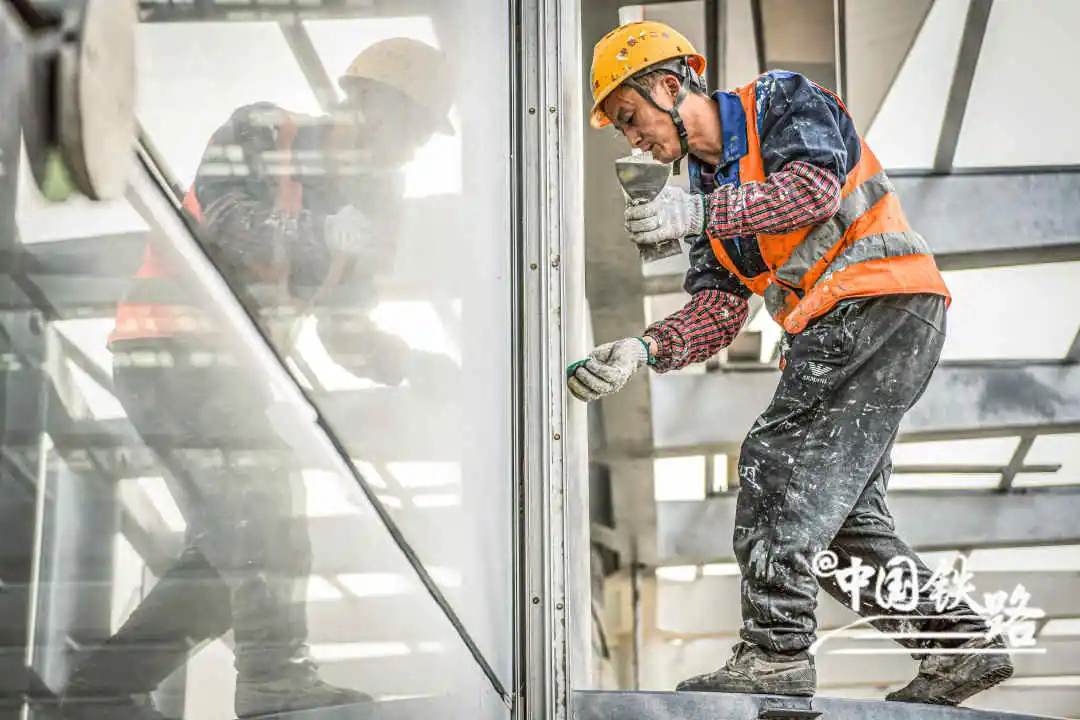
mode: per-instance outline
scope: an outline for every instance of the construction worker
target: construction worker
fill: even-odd
[[[156,709],[141,699],[187,659],[189,649],[233,629],[237,675],[235,712],[242,717],[370,702],[368,694],[324,683],[307,654],[306,608],[302,600],[311,566],[311,549],[305,523],[297,461],[268,411],[274,402],[257,376],[237,364],[214,317],[169,268],[169,262],[148,246],[145,262],[119,310],[110,342],[117,395],[144,442],[168,471],[166,479],[187,524],[187,547],[117,633],[81,659],[68,684],[63,705],[66,717],[161,718]],[[412,39],[395,38],[373,44],[358,55],[339,82],[346,97],[328,117],[306,118],[265,102],[241,107],[213,134],[184,203],[206,249],[283,355],[292,351],[298,317],[315,314],[319,337],[332,358],[351,372],[394,386],[407,374],[409,349],[400,338],[380,331],[365,317],[373,302],[371,279],[392,260],[402,188],[401,168],[435,132],[452,132],[447,116],[453,93],[442,52]]]
[[[931,648],[952,648],[953,653],[924,654],[917,677],[889,700],[954,705],[1012,675],[1012,665],[1004,642],[964,602],[942,614],[935,607],[927,584],[933,573],[897,535],[884,498],[891,469],[890,454],[901,418],[925,390],[943,347],[948,292],[924,239],[908,225],[891,183],[838,97],[796,73],[774,70],[731,92],[706,93],[702,77],[706,61],[682,34],[659,22],[638,22],[620,26],[596,43],[592,67],[592,127],[615,126],[632,145],[667,163],[688,159],[691,191],[668,185],[654,201],[625,209],[626,228],[639,249],[674,239],[687,242],[690,265],[683,287],[691,296],[684,308],[646,328],[641,335],[603,344],[570,371],[568,389],[580,400],[595,400],[617,391],[643,366],[662,373],[705,360],[732,342],[747,318],[750,294],[763,295],[766,309],[784,329],[780,383],[771,401],[750,430],[741,449],[733,547],[740,567],[743,625],[731,658],[717,671],[679,682],[678,690],[811,696],[817,690],[814,658],[808,651],[815,639],[818,581],[811,564],[820,551],[833,550],[844,569],[856,558],[877,570],[895,558],[910,558],[918,570],[920,592],[913,622],[894,617],[873,621],[879,630],[909,634],[898,642],[918,653]],[[861,593],[861,615],[899,615],[877,603],[873,584]],[[843,603],[846,597],[833,578],[819,582]],[[916,633],[957,633],[946,640],[910,637]],[[724,403],[725,397],[700,397],[699,402]]]

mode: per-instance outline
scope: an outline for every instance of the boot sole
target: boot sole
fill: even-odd
[[[957,705],[972,696],[998,684],[1010,678],[1014,672],[1013,666],[1007,665],[990,671],[979,678],[965,684],[946,694],[946,698],[951,705]]]
[[[766,689],[762,687],[747,687],[736,689],[731,686],[719,687],[682,687],[676,686],[676,692],[703,692],[737,694],[773,695],[784,697],[798,697],[802,698],[813,697],[816,692],[816,688],[807,688],[803,686],[770,687]]]
[[[961,685],[947,693],[919,699],[903,699],[894,701],[955,707],[965,700],[1010,678],[1014,672],[1013,666],[1009,665],[994,669],[975,679]]]

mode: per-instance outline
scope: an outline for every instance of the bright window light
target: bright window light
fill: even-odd
[[[185,665],[184,706],[184,717],[206,719],[226,717],[226,712],[223,699],[227,697],[230,701],[234,696],[236,674],[234,670],[235,656],[233,650],[224,640],[219,638],[211,642],[190,657]]]
[[[335,473],[320,469],[304,469],[301,473],[304,481],[306,493],[306,510],[305,514],[309,517],[330,517],[351,515],[357,512],[356,506],[349,498],[344,485],[345,480]]]
[[[112,355],[107,346],[108,337],[116,324],[113,317],[101,318],[54,320],[49,324],[83,353],[98,367],[106,373],[111,373],[112,363]]]
[[[144,565],[142,558],[122,533],[114,533],[111,592],[112,596],[111,609],[111,628],[114,633],[123,623],[129,614],[138,604],[142,596],[141,590]]]
[[[1034,572],[1075,571],[1080,570],[1080,545],[1057,545],[975,550],[971,554],[966,568],[975,572],[999,572],[1022,571]]]
[[[431,641],[422,641],[417,644],[417,651],[426,654],[444,654],[446,649],[443,643]]]
[[[1074,29],[1080,25],[1080,5],[1072,0],[1033,4],[1022,2],[995,3],[979,56],[956,152],[955,166],[1010,166],[1035,164],[1066,165],[1080,162],[1080,138],[1075,131],[1080,115],[1072,92],[1063,92],[1056,76],[1057,68],[1075,66],[1080,59]],[[1010,103],[1006,88],[1024,87],[1025,103]],[[1038,138],[1037,142],[1025,141],[1024,136]]]
[[[412,700],[420,700],[433,697],[433,695],[427,694],[381,694],[376,697],[380,704],[386,704],[398,702],[404,702]]]
[[[462,584],[462,576],[460,571],[456,569],[445,567],[433,566],[428,568],[428,573],[437,584],[446,587],[460,587]]]
[[[164,478],[159,476],[146,476],[142,477],[122,479],[120,492],[122,497],[135,488],[144,493],[150,501],[167,527],[174,532],[182,532],[186,530],[187,524]]]
[[[919,442],[901,442],[894,445],[892,452],[892,461],[895,466],[945,465],[956,464],[1008,465],[1019,443],[1019,437],[986,438]]]
[[[303,24],[309,35],[319,57],[331,78],[335,80],[343,74],[356,55],[365,48],[383,40],[396,37],[408,37],[422,42],[436,48],[440,47],[431,18],[422,16],[352,19],[306,20]]]
[[[673,582],[691,582],[697,579],[698,575],[698,566],[694,565],[682,565],[680,566],[665,566],[657,567],[655,572],[657,579]]]
[[[72,360],[68,358],[66,365],[84,407],[75,406],[67,408],[75,419],[85,419],[88,411],[90,419],[99,420],[106,420],[117,419],[125,417],[124,409],[116,397],[104,388]]]
[[[1041,435],[1036,437],[1025,459],[1025,464],[1034,465],[1061,465],[1061,469],[1054,473],[1018,473],[1014,480],[1014,486],[1025,487],[1056,485],[1071,485],[1080,484],[1080,434]]]
[[[1049,620],[1043,627],[1040,633],[1040,637],[1049,637],[1080,636],[1080,618],[1061,618]]]
[[[963,554],[955,550],[945,550],[943,551],[938,551],[918,552],[917,555],[932,572],[943,566],[952,568],[957,560]]]
[[[712,456],[713,470],[712,486],[711,491],[715,493],[725,492],[729,490],[728,465],[728,455],[724,454],[716,454]]]
[[[424,301],[382,301],[372,311],[370,317],[379,328],[389,333],[397,335],[412,349],[447,355],[460,367],[461,361],[459,338],[451,336],[433,303]]]
[[[193,22],[188,23],[148,23],[138,25],[137,59],[139,92],[137,107],[138,118],[181,185],[186,188],[190,185],[209,138],[239,106],[267,100],[295,113],[318,115],[320,107],[277,22]],[[177,92],[178,77],[190,92]]]
[[[953,298],[949,311],[947,339],[941,355],[944,360],[1013,359],[1062,359],[1069,349],[1080,325],[1080,284],[1075,281],[1080,275],[1080,261],[945,272],[944,276]],[[1022,307],[1013,297],[1025,297]],[[1009,288],[1009,293],[1002,293],[999,288]]]
[[[738,563],[710,563],[702,566],[702,576],[740,576],[740,569]]]
[[[386,507],[396,509],[402,509],[403,504],[400,498],[396,496],[385,494],[381,494],[376,496],[379,502]]]
[[[998,474],[975,473],[893,473],[889,481],[889,490],[950,490],[973,489],[992,489],[999,486],[1002,477]]]
[[[461,486],[461,466],[455,462],[437,462],[411,461],[409,462],[387,462],[387,467],[391,474],[402,487],[413,489],[452,486]]]
[[[1062,675],[1058,676],[1036,676],[1018,677],[1007,680],[999,687],[1075,687],[1080,686],[1080,675]]]
[[[306,597],[308,602],[314,602],[339,600],[344,598],[344,594],[334,585],[325,578],[317,575],[312,575],[307,578]]]
[[[435,508],[452,507],[460,505],[460,495],[453,493],[428,493],[413,496],[412,501],[415,506],[419,508]]]
[[[459,195],[462,190],[462,153],[460,135],[462,123],[455,108],[447,114],[452,127],[459,128],[454,135],[435,134],[422,146],[417,149],[411,161],[404,167],[405,181],[403,198],[418,198],[437,195]]]
[[[354,375],[335,362],[326,349],[317,333],[317,323],[314,318],[308,317],[297,321],[299,323],[294,347],[323,387],[328,391],[362,390],[380,386],[375,381]]]
[[[967,11],[968,2],[953,1],[933,3],[923,25],[887,94],[872,125],[866,133],[868,143],[884,166],[890,168],[926,168],[932,166],[941,129]],[[919,113],[911,113],[911,107],[920,107]]]
[[[324,662],[391,657],[409,655],[412,650],[403,642],[345,642],[343,643],[319,643],[310,645],[310,655],[314,660]]]
[[[353,464],[370,486],[379,489],[387,489],[387,483],[378,472],[372,463],[356,458],[351,458]]]
[[[337,581],[356,597],[383,597],[408,594],[415,590],[415,582],[403,575],[391,573],[346,573],[337,576]]]
[[[705,456],[697,456],[661,458],[654,459],[654,496],[656,501],[671,501],[702,500],[705,496]]]
[[[746,330],[761,333],[761,345],[759,361],[763,363],[771,362],[784,332],[781,326],[772,318],[763,305],[746,325]]]

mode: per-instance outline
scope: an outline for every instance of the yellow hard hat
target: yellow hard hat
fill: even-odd
[[[595,128],[601,128],[610,124],[610,120],[600,107],[604,100],[626,80],[653,65],[676,58],[686,58],[689,66],[699,75],[705,73],[706,59],[698,53],[686,37],[666,24],[653,21],[642,21],[623,25],[610,32],[595,45],[591,73],[591,84],[594,102],[590,117],[590,124]]]
[[[446,57],[439,50],[412,38],[398,37],[376,42],[359,53],[339,79],[339,85],[346,90],[349,83],[356,80],[371,80],[396,89],[418,105],[433,112],[436,117],[436,124],[441,132],[453,134],[453,130],[447,115],[453,100],[453,86]]]

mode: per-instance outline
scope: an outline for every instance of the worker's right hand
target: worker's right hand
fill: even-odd
[[[635,244],[642,249],[672,240],[680,240],[684,237],[701,234],[704,229],[705,207],[705,196],[698,193],[691,193],[677,186],[668,185],[651,201],[637,205],[627,205],[624,215],[625,226]]]
[[[346,205],[336,213],[326,217],[324,227],[324,236],[327,247],[331,250],[353,257],[371,256],[377,252],[375,228],[368,216],[352,205]]]
[[[578,399],[584,401],[595,400],[620,390],[637,370],[648,363],[648,349],[644,340],[638,337],[629,337],[602,345],[593,350],[585,360],[574,363],[568,369],[567,385],[570,392]]]

